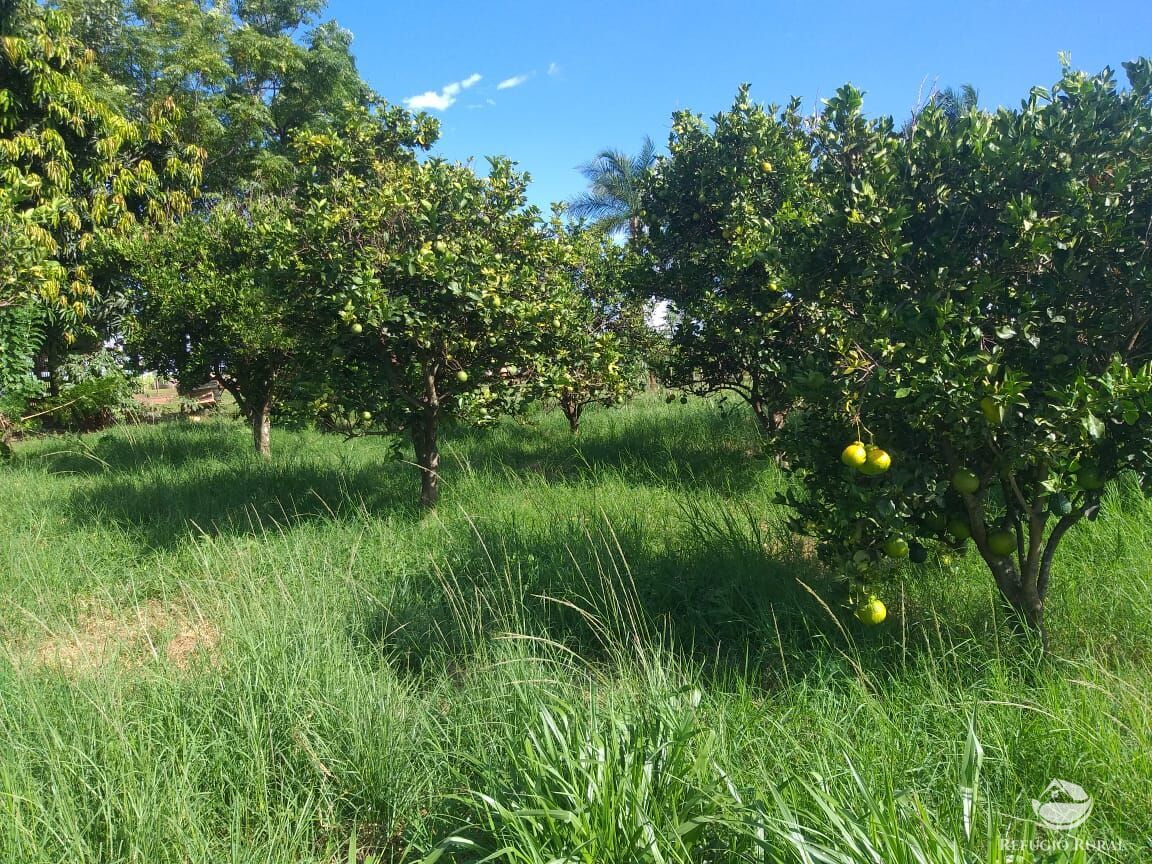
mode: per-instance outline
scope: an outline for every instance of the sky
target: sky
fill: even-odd
[[[529,198],[541,207],[573,197],[586,187],[577,167],[608,146],[633,154],[647,134],[661,147],[666,143],[673,112],[686,109],[708,117],[730,106],[740,83],[748,82],[757,101],[783,103],[795,95],[811,110],[847,81],[864,90],[867,113],[904,118],[934,88],[973,83],[985,108],[1018,105],[1034,84],[1048,86],[1059,77],[1059,52],[1069,52],[1075,67],[1095,72],[1109,64],[1122,75],[1121,62],[1152,53],[1152,1],[980,0],[962,3],[830,2],[598,2],[377,2],[373,0],[330,0],[326,14],[354,33],[353,50],[363,77],[389,102],[423,108],[441,121],[441,138],[433,152],[451,160],[473,159],[481,170],[488,155],[507,155],[532,175]]]

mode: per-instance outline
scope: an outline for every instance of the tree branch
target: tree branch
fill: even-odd
[[[1049,583],[1051,566],[1058,545],[1068,530],[1087,515],[1097,512],[1100,506],[1098,493],[1091,500],[1087,500],[1070,513],[1062,517],[1054,528],[1046,544],[1040,566],[1037,583],[1037,593],[1041,600],[1045,598]]]

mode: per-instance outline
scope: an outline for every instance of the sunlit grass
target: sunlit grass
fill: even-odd
[[[444,502],[434,516],[418,512],[416,471],[393,458],[382,438],[346,443],[310,432],[277,432],[271,465],[251,456],[245,427],[227,421],[121,429],[104,435],[25,442],[13,467],[0,469],[0,635],[0,862],[238,862],[466,860],[501,849],[521,861],[803,861],[796,831],[831,861],[1009,861],[999,841],[1030,842],[1032,801],[1056,777],[1082,784],[1095,800],[1081,839],[1125,844],[1121,851],[1093,851],[1088,861],[1147,858],[1152,757],[1150,646],[1152,509],[1133,487],[1111,491],[1104,517],[1069,536],[1057,565],[1051,620],[1058,659],[1042,668],[991,617],[990,579],[969,559],[947,574],[931,563],[888,589],[889,622],[868,632],[842,614],[834,587],[785,531],[774,498],[782,482],[744,415],[724,416],[709,402],[667,406],[653,397],[619,411],[592,413],[574,442],[560,416],[541,415],[486,431],[454,430],[445,446]],[[960,810],[970,726],[984,747],[975,835],[964,839]],[[850,851],[865,842],[882,851],[878,860]]]

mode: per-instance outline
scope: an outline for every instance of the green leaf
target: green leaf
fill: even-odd
[[[1089,411],[1083,422],[1084,426],[1090,437],[1096,440],[1103,438],[1106,433],[1106,428],[1104,422],[1098,418],[1090,411]]]

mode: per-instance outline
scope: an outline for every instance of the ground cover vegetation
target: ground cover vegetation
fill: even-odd
[[[712,120],[676,113],[665,153],[604,151],[584,168],[590,192],[547,216],[528,203],[528,177],[502,156],[478,168],[432,156],[437,122],[384,103],[357,74],[347,33],[323,18],[320,0],[17,2],[0,3],[0,478],[0,643],[0,859],[19,861],[456,861],[585,862],[1132,861],[1147,854],[1149,581],[1146,483],[1152,466],[1152,382],[1147,331],[1152,179],[1152,61],[1087,75],[1066,64],[1052,88],[1035,87],[1018,107],[984,111],[973,88],[935,94],[903,124],[865,114],[863,93],[845,85],[818,112],[756,103],[748,86]],[[230,394],[226,411],[133,425],[133,384],[144,370],[174,379],[183,392],[212,381]],[[1093,797],[1091,819],[1070,833],[1043,826],[1041,794],[1060,776],[1082,782]]]

